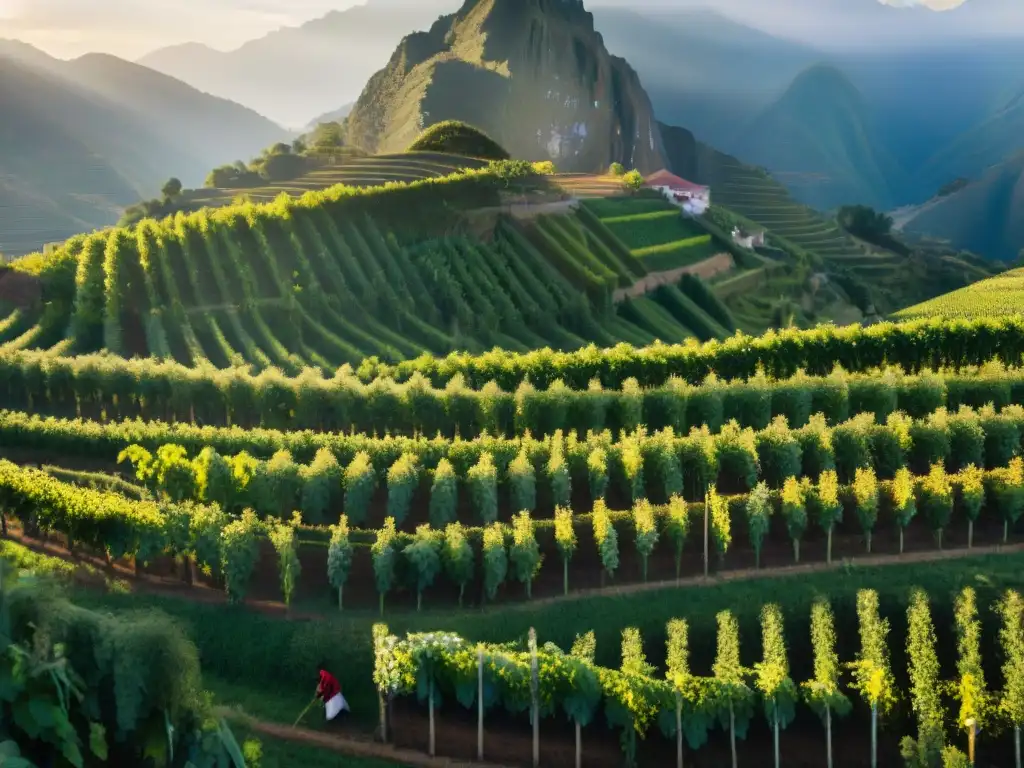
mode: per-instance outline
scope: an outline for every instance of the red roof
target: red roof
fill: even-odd
[[[652,174],[645,179],[645,186],[652,187],[668,187],[674,190],[686,191],[690,191],[694,192],[707,190],[707,187],[690,182],[663,169]]]

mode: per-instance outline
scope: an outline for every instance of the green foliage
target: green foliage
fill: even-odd
[[[641,558],[643,579],[647,581],[647,566],[649,557],[657,543],[659,536],[659,532],[656,524],[653,506],[646,500],[642,500],[634,504],[632,512],[636,548]]]
[[[722,700],[729,709],[719,713],[723,720],[727,711],[737,737],[743,738],[753,713],[754,694],[745,681],[750,671],[741,665],[739,625],[734,614],[728,611],[722,611],[717,614],[717,638],[716,655],[713,665],[713,674],[721,689]],[[730,727],[729,721],[723,721],[723,727]]]
[[[765,707],[765,715],[770,725],[780,728],[785,728],[790,724],[795,716],[795,704],[798,699],[798,690],[789,675],[789,667],[785,643],[782,612],[777,605],[767,605],[763,608],[761,617],[762,633],[762,661],[754,666],[756,686],[763,698]]]
[[[302,519],[297,516],[290,522],[271,523],[268,527],[269,537],[278,557],[281,584],[285,605],[290,607],[292,599],[301,571],[301,566],[298,556],[296,536],[296,528]]]
[[[853,673],[854,687],[865,702],[884,715],[891,711],[896,702],[897,692],[890,665],[888,644],[889,622],[879,615],[879,596],[875,590],[860,590],[857,594],[857,611],[859,623],[860,649],[856,661],[848,665]]]
[[[717,490],[713,486],[708,489],[706,501],[708,508],[710,531],[720,558],[723,559],[732,542],[731,519],[728,500],[718,494]]]
[[[940,749],[945,743],[943,720],[943,710],[940,695],[942,688],[939,663],[936,650],[936,638],[927,596],[922,590],[913,590],[907,614],[908,624],[907,651],[908,655],[911,704],[918,723],[918,744],[938,744]]]
[[[225,586],[229,602],[240,603],[244,600],[259,553],[259,538],[263,527],[252,510],[245,510],[240,518],[231,522],[224,527],[221,533],[220,550],[220,561],[224,576]]]
[[[811,490],[811,484],[809,478],[798,479],[791,476],[785,480],[782,492],[782,515],[785,521],[789,535],[794,544],[794,559],[799,563],[799,544],[808,526],[807,500]]]
[[[379,594],[380,612],[383,616],[385,598],[387,593],[393,588],[396,572],[396,555],[397,537],[394,518],[387,517],[384,522],[384,526],[377,532],[375,541],[371,548],[374,575],[376,588]]]
[[[603,500],[599,498],[595,501],[592,513],[592,522],[594,537],[602,565],[602,579],[606,573],[609,577],[613,577],[619,565],[619,556],[618,535],[616,530],[612,524],[609,511]]]
[[[445,458],[441,458],[433,472],[433,479],[430,498],[429,517],[432,526],[439,529],[455,521],[457,508],[457,478],[453,465]]]
[[[842,717],[851,712],[852,706],[847,696],[843,693],[840,678],[840,664],[835,647],[836,641],[834,616],[828,601],[818,600],[812,605],[811,618],[811,634],[814,657],[814,678],[802,684],[805,700],[824,722],[830,712]]]
[[[441,550],[442,542],[437,532],[433,531],[427,523],[418,526],[412,541],[404,547],[403,553],[414,579],[417,597],[417,611],[421,610],[423,592],[431,586],[442,570]]]
[[[954,614],[957,638],[958,659],[957,664],[958,679],[956,684],[955,697],[960,705],[958,724],[960,728],[969,731],[968,721],[973,721],[979,730],[985,729],[988,719],[990,695],[986,687],[981,652],[981,624],[978,614],[976,593],[972,587],[965,587],[958,595],[954,605]]]
[[[415,456],[406,452],[392,465],[387,474],[387,483],[388,493],[387,512],[389,516],[394,518],[396,525],[400,526],[407,516],[415,493],[419,485],[419,469]]]
[[[563,560],[564,577],[563,581],[564,593],[568,595],[568,565],[577,547],[577,542],[572,509],[565,507],[556,507],[554,514],[554,530],[555,542]]]
[[[621,177],[625,175],[626,171],[624,167],[621,163],[617,162],[613,162],[610,166],[608,171],[609,175],[617,177]]]
[[[608,483],[607,454],[603,448],[598,447],[591,451],[587,458],[588,479],[592,502],[596,504],[597,500],[604,499]]]
[[[299,472],[300,488],[300,506],[304,522],[311,524],[322,524],[328,519],[328,512],[340,506],[344,473],[335,455],[326,448],[319,448],[312,463],[301,467]]]
[[[483,540],[483,550],[484,589],[487,599],[492,600],[496,597],[498,588],[504,583],[508,572],[508,554],[505,543],[506,532],[504,527],[501,523],[495,522],[484,529]]]
[[[338,591],[339,603],[339,611],[343,606],[343,590],[350,574],[353,556],[353,546],[350,540],[350,534],[347,515],[342,515],[337,525],[330,528],[331,536],[328,548],[327,572],[330,585]]]
[[[536,507],[536,477],[533,465],[525,451],[521,451],[510,464],[508,470],[508,480],[510,487],[512,510],[533,512]]]
[[[755,553],[757,567],[760,568],[760,556],[763,543],[769,529],[772,512],[772,504],[769,490],[766,484],[762,482],[757,485],[749,495],[746,504],[746,513],[748,525],[748,536]]]
[[[683,549],[690,529],[691,519],[689,509],[683,498],[677,495],[671,495],[664,521],[664,531],[674,550],[676,576],[678,580],[681,574],[682,556]]]
[[[625,173],[621,177],[624,188],[633,192],[639,191],[644,186],[644,177],[635,169]]]
[[[873,469],[857,468],[853,485],[853,495],[856,507],[856,513],[867,542],[867,551],[871,552],[871,537],[878,518],[879,498],[877,478]]]
[[[369,454],[364,451],[356,454],[352,460],[345,469],[344,476],[344,510],[350,521],[357,526],[367,521],[371,501],[377,486],[377,476]]]
[[[890,487],[893,515],[901,534],[901,553],[903,548],[902,543],[903,533],[915,516],[917,511],[914,480],[908,469],[905,467],[898,470]]]
[[[484,451],[474,466],[469,469],[467,477],[474,506],[478,516],[483,525],[489,525],[497,520],[498,514],[497,471],[491,454]]]
[[[445,572],[450,579],[459,586],[459,605],[462,605],[466,585],[472,580],[474,572],[474,552],[463,527],[459,522],[450,523],[445,529],[442,556]]]
[[[408,148],[408,152],[440,152],[492,160],[509,160],[511,155],[480,129],[458,121],[443,121],[435,124],[426,129]]]
[[[532,583],[540,569],[542,559],[536,537],[533,521],[528,512],[523,511],[513,516],[512,525],[512,544],[509,550],[509,558],[511,562],[514,577],[525,585],[528,599],[532,597]]]
[[[556,440],[546,470],[551,489],[554,506],[569,506],[571,502],[571,478],[570,471],[560,444],[560,440]]]
[[[932,466],[930,473],[922,481],[920,487],[920,507],[931,528],[935,534],[940,548],[943,529],[947,527],[951,518],[953,509],[953,487],[942,463],[937,463]]]
[[[1004,687],[999,693],[998,707],[1001,714],[1016,728],[1020,728],[1024,722],[1024,601],[1019,592],[1008,589],[996,608],[1002,620],[999,635],[1003,661],[1002,669],[1004,682]]]

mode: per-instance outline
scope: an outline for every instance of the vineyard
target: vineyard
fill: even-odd
[[[673,342],[696,335],[706,339],[726,332],[698,312],[687,324],[687,308],[669,304],[656,315],[644,310],[645,299],[613,306],[612,293],[647,274],[644,266],[593,216],[546,216],[528,227],[493,213],[484,239],[467,222],[466,211],[497,205],[509,183],[535,183],[515,164],[374,190],[342,187],[267,204],[242,204],[75,238],[50,255],[27,257],[17,268],[41,276],[43,309],[11,308],[0,324],[0,349],[42,350],[65,355],[103,350],[124,356],[169,358],[195,368],[225,368],[242,364],[294,374],[309,365],[328,371],[372,357],[394,362],[428,353],[495,348],[524,351],[535,348],[576,349],[592,342],[605,347],[620,341],[642,345],[659,338]]]
[[[930,317],[950,320],[1005,316],[1019,314],[1024,310],[1024,270],[1014,270],[974,284],[896,313],[900,318],[915,318]]]
[[[401,639],[382,625],[374,626],[375,680],[383,698],[413,697],[429,711],[428,752],[435,754],[437,724],[460,706],[476,716],[478,758],[488,754],[488,721],[503,719],[502,712],[530,714],[535,762],[542,741],[562,734],[550,721],[566,717],[575,729],[575,763],[602,766],[618,764],[604,741],[589,743],[592,730],[603,736],[604,724],[618,734],[626,765],[637,765],[640,755],[659,765],[729,765],[737,765],[737,745],[760,719],[771,733],[773,745],[761,757],[760,765],[850,764],[849,748],[878,765],[879,749],[878,723],[891,725],[898,713],[915,738],[907,735],[898,746],[910,765],[967,765],[974,762],[976,742],[982,742],[982,755],[1008,754],[1011,742],[1019,749],[1024,703],[1018,679],[1024,671],[1024,598],[1009,589],[992,606],[980,605],[975,588],[965,587],[955,596],[951,632],[936,621],[932,601],[946,598],[914,588],[897,629],[881,614],[879,593],[862,589],[856,596],[855,638],[840,637],[832,605],[823,597],[804,607],[811,659],[800,660],[800,678],[790,665],[788,617],[777,604],[766,604],[760,612],[761,651],[755,663],[745,663],[739,622],[729,609],[717,613],[713,663],[697,671],[694,656],[706,663],[707,653],[691,640],[691,625],[685,618],[672,618],[664,628],[663,669],[650,664],[641,633],[636,627],[622,629],[618,664],[612,668],[595,664],[595,633],[580,633],[568,652],[549,642],[541,646],[532,628],[527,643],[489,644],[471,642],[452,632],[412,633]],[[1002,668],[992,675],[982,617],[989,607],[999,618],[997,635]],[[955,667],[942,658],[939,638],[949,635],[957,650]],[[808,754],[811,713],[819,722],[814,757]],[[786,731],[796,722],[802,738],[793,746]],[[834,749],[835,734],[845,732],[841,749]],[[906,636],[905,649],[893,647],[893,639]],[[445,739],[441,750],[450,755],[452,742]],[[859,715],[854,724],[843,723],[853,713]],[[560,764],[570,764],[571,749]],[[702,749],[712,754],[704,763]]]

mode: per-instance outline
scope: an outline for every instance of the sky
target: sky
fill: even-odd
[[[344,10],[367,0],[0,0],[0,37],[20,39],[64,59],[96,50],[134,60],[162,46],[196,41],[226,51],[283,26],[295,26],[333,10]],[[926,7],[936,11],[954,11],[966,4],[983,12],[971,15],[974,24],[999,31],[1000,27],[1023,25],[1024,0],[804,0],[587,0],[589,5],[643,5],[663,8],[708,5],[774,34],[817,42],[841,41],[850,24],[866,18],[882,4],[904,8]],[[921,19],[923,28],[938,19]],[[896,40],[906,32],[891,30]],[[453,11],[461,0],[450,0]]]

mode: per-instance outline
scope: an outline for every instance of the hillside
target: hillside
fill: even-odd
[[[0,46],[0,97],[5,108],[0,145],[0,196],[0,252],[16,256],[79,233],[115,223],[122,209],[144,197],[153,197],[170,175],[197,185],[214,162],[222,162],[225,152],[248,154],[282,136],[283,130],[249,110],[206,95],[142,67],[107,56],[89,56],[65,63],[28,48],[5,45]]]
[[[1016,269],[986,280],[981,281],[902,311],[896,314],[900,319],[939,318],[950,320],[1019,315],[1024,313],[1024,269]]]
[[[1018,152],[1015,156],[989,169],[976,181],[957,192],[921,207],[920,211],[903,224],[902,229],[910,233],[923,234],[950,241],[959,247],[1009,262],[1016,259],[1024,247],[1024,153]]]
[[[285,27],[230,51],[222,51],[192,43],[160,49],[140,58],[139,63],[183,81],[199,89],[246,105],[282,124],[298,128],[308,124],[315,116],[335,111],[341,105],[355,100],[372,74],[385,64],[398,42],[412,30],[425,29],[443,12],[452,12],[458,0],[371,0],[367,4],[332,12],[297,27]]]
[[[649,100],[635,73],[626,62],[609,55],[590,15],[578,0],[525,0],[468,0],[458,13],[438,20],[428,32],[412,34],[400,43],[387,66],[371,78],[346,123],[350,143],[372,152],[403,151],[426,126],[446,120],[461,120],[484,130],[515,156],[530,160],[553,160],[562,171],[604,169],[614,160],[649,172],[663,166],[660,140]]]
[[[816,66],[801,73],[782,96],[742,128],[732,143],[736,155],[748,162],[766,167],[789,188],[797,199],[819,209],[828,209],[854,201],[883,208],[892,206],[903,183],[895,161],[884,153],[873,126],[871,113],[862,95],[841,71],[832,67]]]
[[[50,304],[25,300],[0,323],[0,349],[47,349],[80,354],[104,349],[127,356],[171,357],[187,365],[278,367],[293,373],[310,364],[328,371],[374,356],[393,361],[454,350],[576,348],[592,342],[604,347],[623,340],[634,344],[727,336],[721,327],[679,309],[675,288],[658,282],[634,292],[633,287],[658,270],[685,268],[711,256],[705,238],[659,251],[631,250],[597,217],[551,195],[545,177],[534,176],[525,163],[513,163],[377,189],[335,188],[265,204],[247,203],[75,238],[46,256],[39,254],[15,263],[19,272],[37,276]],[[551,206],[521,205],[530,196]]]

